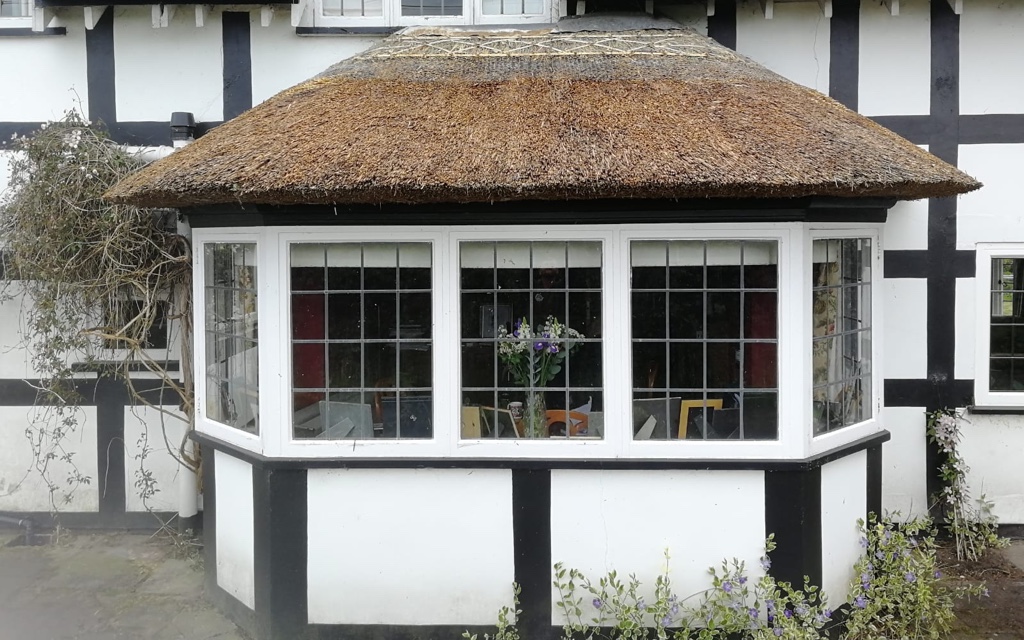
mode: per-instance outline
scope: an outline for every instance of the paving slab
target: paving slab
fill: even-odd
[[[203,572],[199,559],[175,557],[175,547],[167,542],[144,535],[122,534],[71,534],[55,544],[33,547],[18,546],[0,547],[0,640],[220,640],[245,640],[246,636],[207,601],[203,588]]]

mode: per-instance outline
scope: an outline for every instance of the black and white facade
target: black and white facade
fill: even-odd
[[[217,600],[260,637],[448,637],[489,624],[519,582],[527,637],[541,637],[559,625],[550,569],[556,561],[594,575],[615,568],[651,581],[670,549],[674,584],[681,594],[700,590],[705,568],[733,555],[756,567],[766,534],[777,535],[773,572],[798,583],[805,574],[841,603],[859,550],[856,520],[869,512],[928,513],[928,496],[937,489],[936,452],[925,443],[925,411],[970,406],[963,439],[975,493],[985,493],[1003,524],[1024,524],[1024,479],[1014,455],[1024,446],[1024,347],[1020,279],[1024,277],[1024,224],[1014,210],[1024,147],[1024,70],[1024,8],[994,0],[846,0],[737,2],[654,3],[654,9],[871,118],[980,180],[985,188],[962,197],[831,209],[827,202],[756,220],[729,205],[693,223],[652,218],[587,226],[552,211],[543,229],[497,224],[468,207],[463,218],[427,225],[331,227],[323,211],[250,220],[191,210],[196,267],[197,440],[204,449],[203,503],[209,585]],[[170,112],[192,112],[200,134],[408,24],[424,23],[399,2],[307,0],[294,5],[160,5],[76,6],[57,0],[34,6],[3,1],[0,19],[0,179],[6,185],[6,141],[74,107],[107,124],[115,140],[134,147],[168,146]],[[502,315],[551,303],[550,287],[562,301],[557,318],[581,312],[584,344],[550,408],[586,408],[588,432],[541,440],[500,436],[505,408],[517,399],[472,346],[494,340]],[[80,469],[96,481],[76,492],[67,523],[88,526],[144,526],[147,516],[134,488],[140,435],[155,428],[116,385],[83,372],[88,403],[75,439]],[[25,473],[33,462],[23,434],[34,396],[29,355],[18,348],[0,352],[0,512],[41,513],[48,509],[46,487]],[[324,439],[329,427],[360,429],[360,415],[311,425],[316,413],[350,404],[359,393],[375,431],[423,417],[415,400],[429,394],[430,431],[407,438]],[[565,6],[525,0],[515,16],[485,0],[466,0],[465,15],[425,19],[432,24],[550,23]],[[721,333],[706,325],[686,336],[657,328],[688,294],[725,310]],[[814,310],[840,281],[852,283],[857,329],[836,330]],[[735,411],[733,438],[687,438],[684,409]],[[179,472],[170,457],[148,457],[161,488],[151,507],[174,512]],[[665,397],[669,431],[630,432],[638,402]],[[692,346],[705,355],[697,381],[669,379],[661,369]],[[868,366],[838,371],[816,360],[840,341]],[[555,284],[535,280],[501,288],[521,270],[559,270]],[[857,384],[856,410],[838,410],[833,389]],[[335,353],[355,352],[363,366],[355,374],[331,367]],[[333,306],[364,318],[360,329],[330,324]],[[19,306],[0,306],[0,327],[19,327]],[[775,417],[764,432],[745,427],[767,406]],[[703,273],[698,284],[673,282],[673,269]],[[767,299],[775,311],[767,324],[748,319]],[[718,348],[739,368],[724,371],[709,363]],[[367,311],[373,295],[396,302],[375,303],[374,330]],[[382,352],[393,368],[366,364]],[[580,425],[567,411],[563,429]]]

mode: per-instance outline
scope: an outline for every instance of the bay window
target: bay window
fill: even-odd
[[[256,245],[252,243],[210,243],[204,249],[205,278],[204,282],[205,376],[205,416],[211,420],[254,434],[259,434],[259,402],[257,334],[257,294]]]
[[[292,351],[292,424],[295,438],[343,439],[398,438],[430,438],[432,434],[431,362],[432,348],[431,252],[427,243],[335,243],[327,244],[291,244],[290,252]]]
[[[822,434],[870,419],[873,413],[871,339],[872,241],[868,238],[845,238],[841,239],[815,239],[812,246],[813,394],[812,406],[814,434]]]
[[[630,248],[631,283],[633,439],[776,439],[778,427],[777,350],[778,295],[778,244],[769,242],[699,241],[632,241]]]
[[[872,280],[877,249],[874,233],[831,238],[800,223],[767,223],[760,225],[550,225],[546,227],[269,227],[248,235],[259,241],[228,241],[229,230],[196,229],[203,256],[202,314],[206,384],[198,391],[207,415],[199,427],[215,431],[225,425],[257,435],[266,455],[323,456],[588,457],[798,458],[881,428],[874,418],[878,387],[873,366]],[[257,337],[257,289],[261,294],[263,334]]]
[[[460,246],[460,311],[462,370],[462,437],[601,437],[603,422],[602,371],[602,248],[600,242],[463,242]]]

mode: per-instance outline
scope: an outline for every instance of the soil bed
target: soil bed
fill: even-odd
[[[938,559],[945,577],[951,581],[984,582],[989,591],[989,597],[960,601],[956,606],[957,621],[951,638],[958,640],[979,639],[1024,640],[1024,571],[1008,560],[1004,550],[990,550],[975,562],[961,562],[957,560],[954,547],[948,540],[938,551]]]

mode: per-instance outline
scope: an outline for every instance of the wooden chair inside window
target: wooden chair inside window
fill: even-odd
[[[588,431],[589,414],[575,411],[560,409],[556,410],[546,410],[546,416],[547,430],[549,435],[554,436],[562,436],[567,435],[571,437],[579,435],[586,435]],[[568,426],[568,434],[565,433]]]

